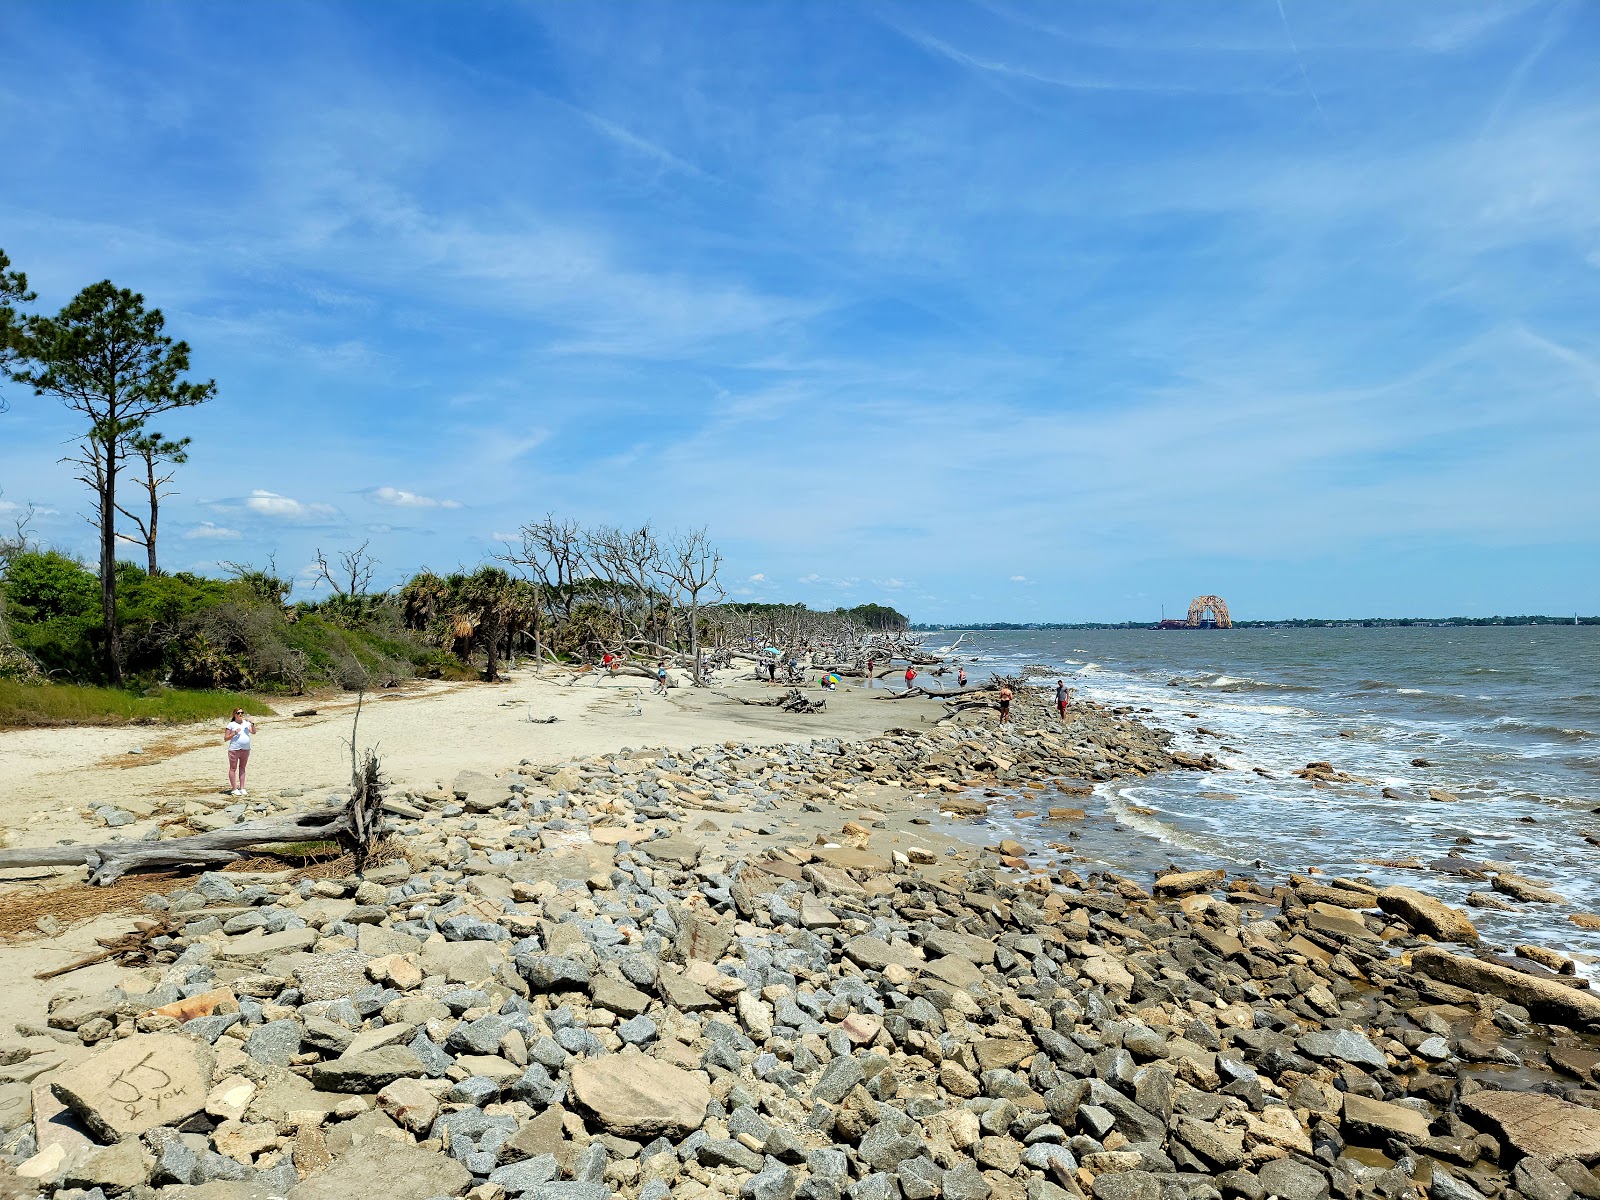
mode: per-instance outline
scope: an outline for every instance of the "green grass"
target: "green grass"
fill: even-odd
[[[186,723],[226,719],[236,707],[256,716],[271,716],[271,709],[255,697],[220,692],[162,689],[146,695],[118,689],[59,684],[29,684],[0,679],[0,728],[64,725],[118,725],[132,723]]]

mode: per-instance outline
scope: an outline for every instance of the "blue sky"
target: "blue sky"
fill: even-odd
[[[161,426],[196,443],[163,522],[169,568],[275,558],[286,573],[370,537],[386,581],[477,562],[524,520],[550,510],[588,521],[711,527],[732,595],[830,606],[876,599],[925,619],[1073,620],[1153,616],[1215,591],[1241,616],[1600,611],[1600,6],[1566,3],[749,3],[184,4],[14,2],[0,9],[0,242],[52,309],[103,276],[145,293],[220,389],[216,402]],[[64,411],[11,385],[0,425],[0,507],[40,504],[39,533],[63,548],[88,550],[87,501],[58,459],[75,432]]]

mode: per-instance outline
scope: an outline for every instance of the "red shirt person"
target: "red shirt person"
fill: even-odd
[[[904,677],[906,689],[910,690],[913,686],[916,675],[914,668],[908,666]]]

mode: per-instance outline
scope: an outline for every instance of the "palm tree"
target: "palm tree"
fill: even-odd
[[[509,626],[517,621],[525,603],[517,582],[502,568],[485,566],[463,580],[456,592],[454,617],[458,638],[465,626],[486,651],[485,681],[492,682],[498,681],[497,665],[501,638]]]

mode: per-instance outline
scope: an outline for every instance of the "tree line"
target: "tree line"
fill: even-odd
[[[214,400],[216,381],[190,379],[190,346],[167,335],[164,316],[136,293],[103,280],[84,288],[55,315],[32,311],[38,297],[0,249],[0,379],[57,401],[81,418],[81,435],[66,460],[89,491],[99,559],[93,569],[32,539],[27,509],[0,543],[0,676],[57,678],[80,682],[171,682],[190,687],[302,689],[320,682],[362,687],[418,674],[477,673],[493,681],[506,658],[527,652],[537,661],[613,657],[681,660],[696,684],[706,681],[707,648],[720,656],[758,643],[785,650],[908,627],[904,615],[876,603],[818,613],[799,605],[729,604],[719,575],[724,558],[704,528],[665,534],[651,525],[587,527],[553,514],[526,523],[495,561],[469,571],[421,572],[393,591],[372,588],[377,561],[367,544],[316,556],[315,574],[329,591],[321,600],[291,603],[292,583],[267,566],[230,563],[226,579],[160,570],[161,507],[192,442],[154,428],[158,418]],[[143,566],[118,560],[119,543],[142,549]]]

